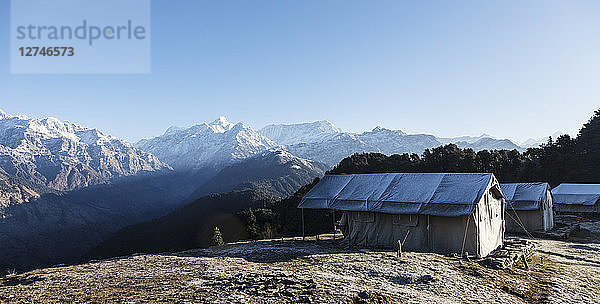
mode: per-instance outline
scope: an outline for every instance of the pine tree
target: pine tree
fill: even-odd
[[[223,240],[222,235],[218,227],[215,227],[212,234],[210,241],[210,246],[220,246],[224,245],[224,241]]]
[[[582,127],[577,138],[577,144],[582,148],[590,152],[596,152],[600,151],[600,110],[597,110],[594,114],[592,118]]]
[[[592,118],[582,127],[576,140],[579,151],[578,157],[581,158],[581,170],[580,171],[583,176],[582,181],[589,182],[597,182],[599,178],[600,166],[600,110],[597,110]]]
[[[259,235],[256,216],[251,208],[249,211],[248,209],[247,220],[247,229],[250,239],[254,240],[258,239]]]

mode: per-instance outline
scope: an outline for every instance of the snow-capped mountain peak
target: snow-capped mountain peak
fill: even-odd
[[[324,164],[294,156],[287,151],[276,148],[261,152],[223,168],[218,174],[209,181],[197,189],[193,197],[197,197],[212,193],[221,193],[233,190],[252,189],[259,189],[264,192],[272,193],[276,196],[281,198],[289,196],[302,186],[313,181],[315,177],[319,177],[323,175],[328,168],[328,166]]]
[[[169,129],[163,135],[150,139],[142,140],[135,145],[156,155],[174,168],[180,170],[193,170],[205,168],[220,168],[277,146],[273,141],[261,135],[250,127],[240,123],[235,124],[228,121],[223,116],[211,122],[198,124],[188,128]]]
[[[0,167],[9,174],[24,178],[28,180],[46,185],[58,190],[69,190],[90,185],[109,182],[112,178],[123,176],[134,175],[142,171],[155,171],[169,169],[167,165],[161,162],[153,155],[139,150],[129,143],[113,136],[107,135],[96,129],[86,128],[80,125],[50,117],[39,119],[31,119],[24,116],[9,115],[3,112],[0,121]]]
[[[227,120],[225,116],[220,116],[219,118],[208,124],[208,125],[214,132],[219,133],[223,133],[233,128],[235,124],[232,123]]]
[[[377,126],[370,131],[362,133],[363,134],[369,134],[367,133],[383,135],[385,134],[394,135],[404,136],[407,135],[406,133],[400,130],[395,130],[389,129],[381,126]]]
[[[269,125],[259,130],[259,133],[279,144],[286,145],[321,141],[337,134],[342,133],[342,129],[337,128],[332,122],[325,120],[307,123],[291,124],[275,124]]]
[[[10,114],[6,112],[4,112],[1,108],[0,110],[0,120],[10,119],[14,118],[19,119],[28,119],[30,118],[24,115],[18,115]]]

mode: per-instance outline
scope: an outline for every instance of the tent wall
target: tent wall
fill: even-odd
[[[474,219],[477,223],[478,247],[477,256],[482,257],[487,256],[493,251],[502,246],[505,228],[504,225],[504,201],[501,197],[497,198],[488,191],[482,198],[480,202],[477,206],[473,214]]]
[[[477,230],[476,223],[472,215],[467,216],[457,217],[430,217],[431,231],[431,251],[434,252],[447,254],[448,253],[457,253],[459,254],[467,252],[470,254],[481,255],[479,248],[479,237]]]
[[[506,210],[505,224],[506,226],[506,232],[524,234],[528,232],[539,231],[545,231],[544,226],[544,214],[542,210],[522,211]]]
[[[550,190],[548,190],[546,194],[546,195],[543,206],[544,222],[544,231],[548,231],[552,229],[554,226],[554,219],[553,198],[552,194]]]
[[[405,248],[412,251],[420,251],[428,249],[427,238],[427,231],[426,226],[427,216],[417,215],[395,215],[371,212],[346,211],[343,216],[347,221],[347,229],[345,239],[352,245],[381,248],[392,248],[397,249],[398,245],[397,241],[407,238]]]
[[[506,228],[506,232],[517,233],[524,233],[537,231],[538,232],[544,232],[552,229],[554,225],[553,212],[553,205],[551,192],[547,189],[546,193],[541,202],[538,209],[534,210],[513,210],[507,209],[505,218]]]
[[[469,216],[455,217],[442,217],[422,215],[397,215],[369,212],[346,211],[344,215],[347,226],[345,240],[352,245],[380,248],[398,248],[398,240],[405,240],[402,249],[407,251],[447,253],[459,253],[463,250],[470,253],[478,253],[477,230],[473,219],[468,221]],[[466,235],[464,250],[462,248],[465,231]]]
[[[408,251],[433,252],[445,254],[466,252],[482,257],[487,256],[493,251],[502,246],[504,233],[504,202],[501,197],[497,198],[490,191],[486,191],[470,216],[447,217],[424,215],[412,215],[408,214],[398,215],[374,212],[354,211],[345,211],[341,222],[347,227],[344,239],[352,245],[398,249],[398,241],[404,241],[402,249]]]

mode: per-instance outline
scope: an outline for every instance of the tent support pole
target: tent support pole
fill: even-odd
[[[305,241],[305,232],[304,215],[304,208],[302,208],[301,211],[301,215],[302,227],[302,231],[303,241]]]
[[[427,215],[427,237],[429,249],[431,251],[433,250],[433,246],[431,238],[430,223],[430,217],[431,216]]]
[[[333,219],[333,240],[337,239],[336,238],[336,231],[335,210],[333,210],[333,217],[332,215]]]

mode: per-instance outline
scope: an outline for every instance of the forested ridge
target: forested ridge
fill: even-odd
[[[555,139],[549,138],[547,143],[537,148],[529,148],[524,154],[516,150],[485,150],[477,152],[471,149],[460,149],[454,143],[427,150],[420,156],[416,154],[397,154],[388,156],[378,153],[369,153],[355,154],[341,161],[329,174],[370,173],[409,172],[480,172],[493,173],[502,182],[547,181],[553,186],[566,182],[589,183],[595,183],[600,182],[600,110],[598,110],[590,120],[582,128],[576,138],[572,138],[568,135],[563,135]]]

